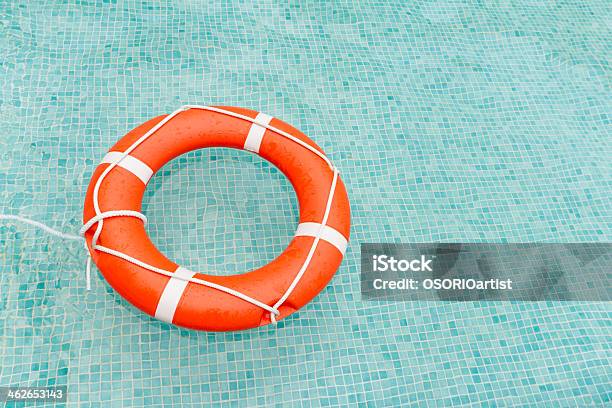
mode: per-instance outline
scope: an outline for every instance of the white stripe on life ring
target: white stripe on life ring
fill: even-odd
[[[120,161],[117,165],[132,173],[136,176],[146,185],[149,180],[153,175],[153,171],[148,165],[136,158],[132,156],[128,155],[124,159]],[[103,159],[101,163],[106,163],[110,164],[120,159],[123,154],[122,152],[111,151],[106,154]]]
[[[266,128],[261,126],[256,123],[252,123],[247,137],[244,145],[244,149],[258,154],[261,144]],[[255,119],[257,122],[262,123],[268,125],[273,117],[261,112],[257,114]]]
[[[338,230],[326,225],[322,228],[320,239],[324,240],[335,246],[340,251],[342,255],[344,255],[348,244],[347,240]],[[321,223],[307,222],[305,223],[300,223],[294,236],[309,236],[314,237],[318,234]]]
[[[164,289],[156,309],[155,316],[158,319],[169,323],[173,323],[173,318],[180,300],[186,287],[189,282],[185,280],[178,279],[171,277]],[[196,273],[179,266],[174,274],[183,278],[188,279],[192,278]]]

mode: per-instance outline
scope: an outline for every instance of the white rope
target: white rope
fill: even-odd
[[[101,213],[98,200],[98,193],[102,181],[111,170],[126,157],[137,147],[166,123],[179,113],[185,110],[184,108],[180,108],[164,118],[137,140],[106,168],[96,182],[93,193],[93,202],[96,215],[100,215]],[[98,222],[96,230],[92,239],[91,244],[94,249],[103,227],[103,219]]]
[[[324,160],[333,171],[334,167],[330,160],[322,153],[313,147],[296,137],[271,125],[257,121],[257,120],[247,116],[218,108],[205,106],[193,105],[186,105],[182,108],[188,108],[211,111],[223,114],[248,121],[258,125],[274,132],[297,143],[315,154]]]
[[[218,108],[193,105],[186,105],[168,115],[137,140],[108,166],[102,173],[95,184],[93,192],[93,204],[96,215],[86,222],[80,231],[82,235],[97,223],[96,230],[92,238],[91,245],[92,249],[100,251],[127,261],[143,268],[169,277],[202,285],[219,290],[239,298],[270,312],[271,321],[276,322],[276,316],[280,314],[278,307],[283,304],[295,288],[309,266],[321,236],[323,228],[328,219],[338,177],[338,171],[327,157],[316,149],[292,135],[277,128],[240,114]],[[139,212],[128,210],[117,210],[102,212],[99,205],[98,196],[100,186],[104,178],[109,174],[111,170],[149,137],[178,114],[189,109],[196,109],[212,111],[234,117],[254,123],[291,140],[317,155],[324,160],[333,171],[332,183],[326,206],[323,220],[304,263],[289,287],[278,301],[272,307],[245,294],[230,288],[197,278],[187,278],[179,276],[170,271],[152,266],[121,252],[97,244],[103,227],[104,219],[119,216],[125,216],[136,217],[146,222],[146,217]],[[87,276],[90,276],[91,257],[88,257]]]
[[[131,210],[113,210],[109,211],[103,212],[93,217],[87,222],[83,226],[78,233],[82,236],[84,236],[85,232],[89,230],[95,223],[100,222],[107,218],[127,216],[134,217],[142,220],[146,226],[147,220],[146,216],[139,212]],[[87,262],[86,267],[86,288],[88,291],[91,290],[91,264],[92,260],[89,254],[89,249],[87,246],[87,242],[85,242],[85,249],[88,254]],[[94,247],[92,240],[92,248]]]
[[[299,282],[309,266],[321,237],[322,231],[327,222],[330,212],[338,177],[338,172],[334,167],[332,182],[325,209],[324,216],[309,252],[305,261],[301,268],[289,287],[280,299],[273,306],[275,309],[279,307],[283,304],[293,291]],[[270,317],[272,322],[276,323],[275,315],[271,314]]]
[[[63,239],[70,240],[84,240],[86,251],[87,249],[87,245],[82,236],[65,233],[61,232],[50,227],[42,223],[24,217],[13,215],[8,215],[0,214],[0,220],[12,220],[24,223],[30,225],[34,226],[52,235]],[[91,290],[91,275],[90,271],[91,267],[91,259],[92,258],[88,257],[86,272],[86,288],[88,291]]]
[[[211,282],[196,278],[186,278],[169,271],[156,267],[141,261],[123,253],[97,244],[96,250],[115,256],[129,262],[146,269],[172,278],[199,284],[222,291],[242,299],[259,307],[268,311],[273,314],[279,314],[278,310],[247,295],[230,288]]]
[[[86,268],[86,290],[89,291],[91,290],[91,267],[92,259],[90,254],[89,253],[89,249],[87,245],[87,242],[85,240],[84,244],[85,250],[88,255],[87,259]]]
[[[0,220],[13,220],[28,224],[36,227],[52,235],[68,240],[81,240],[84,239],[80,236],[61,232],[50,227],[37,221],[22,217],[14,215],[8,215],[0,214]]]
[[[113,210],[109,211],[103,212],[93,217],[83,225],[79,232],[79,234],[83,235],[97,222],[107,218],[128,216],[137,218],[142,220],[146,226],[147,220],[146,216],[141,213],[137,211],[127,210]]]

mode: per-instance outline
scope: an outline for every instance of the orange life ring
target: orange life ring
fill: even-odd
[[[312,300],[328,283],[340,265],[348,242],[350,225],[350,209],[346,191],[336,169],[318,146],[304,134],[281,120],[245,108],[186,106],[169,115],[156,117],[132,130],[114,145],[94,172],[89,185],[84,204],[84,233],[91,258],[109,284],[133,305],[150,315],[179,326],[200,330],[225,331],[255,328],[286,317]],[[295,189],[299,204],[300,221],[294,238],[283,252],[266,266],[246,273],[230,276],[215,276],[192,272],[167,259],[153,244],[146,233],[143,221],[145,217],[140,214],[142,197],[150,177],[166,163],[184,153],[204,147],[224,147],[249,150],[270,161],[286,175]]]

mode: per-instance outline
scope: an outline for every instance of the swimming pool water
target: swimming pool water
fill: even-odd
[[[92,172],[108,148],[128,130],[150,118],[189,103],[245,106],[278,117],[304,131],[326,151],[342,173],[352,204],[352,237],[346,258],[331,284],[306,308],[277,325],[239,333],[201,333],[180,329],[149,318],[127,304],[95,274],[92,291],[85,292],[84,271],[86,255],[80,243],[59,240],[21,223],[0,221],[0,385],[68,385],[68,405],[142,406],[224,404],[242,406],[342,406],[346,405],[421,406],[607,406],[611,400],[610,374],[611,309],[609,303],[535,302],[496,303],[362,302],[359,292],[359,242],[610,242],[611,233],[610,54],[610,2],[397,2],[377,1],[223,2],[175,1],[162,5],[150,1],[87,1],[1,2],[0,8],[0,213],[25,216],[73,234],[80,228],[83,197]],[[246,152],[210,148],[175,160],[152,179],[143,202],[152,238],[169,257],[192,269],[219,274],[236,273],[268,263],[287,245],[297,224],[296,200],[290,184],[274,167]]]

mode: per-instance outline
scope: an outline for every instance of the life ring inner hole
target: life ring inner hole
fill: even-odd
[[[164,165],[150,180],[143,196],[142,211],[148,218],[147,232],[155,245],[170,259],[193,270],[206,274],[223,276],[241,274],[265,265],[271,261],[287,247],[297,228],[299,216],[297,196],[287,177],[271,163],[254,154],[242,150],[215,147],[196,150],[182,155]]]

